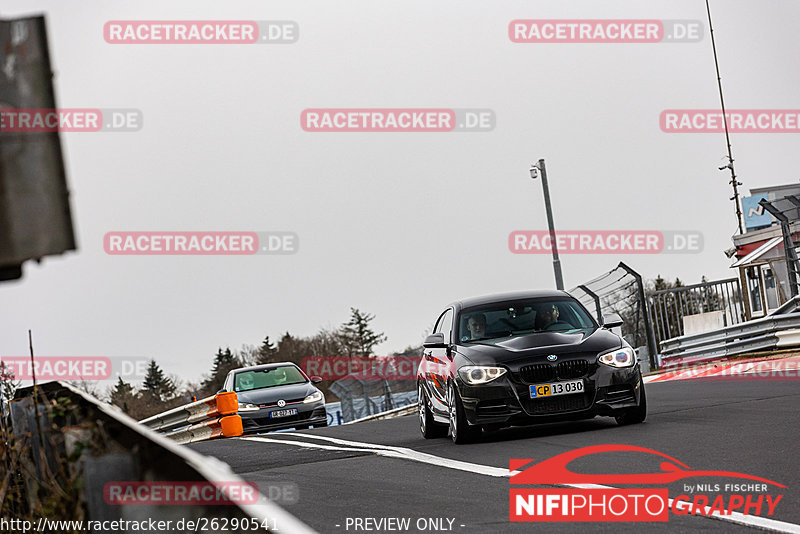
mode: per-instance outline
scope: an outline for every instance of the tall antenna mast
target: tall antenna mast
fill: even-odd
[[[711,38],[718,84],[719,94],[724,124],[727,149],[728,164],[719,170],[730,169],[731,177],[730,183],[733,189],[733,196],[729,199],[734,201],[739,234],[744,234],[743,227],[742,213],[739,200],[738,186],[743,184],[737,180],[734,168],[734,160],[732,156],[732,151],[729,134],[728,122],[726,113],[718,60],[710,11],[709,0],[706,0],[707,13]]]

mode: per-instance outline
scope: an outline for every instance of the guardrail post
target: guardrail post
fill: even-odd
[[[39,480],[43,480],[38,462],[34,462],[34,458],[38,458],[38,437],[35,429],[32,398],[16,399],[10,403],[11,421],[14,436],[13,443],[13,452],[18,456],[18,461],[22,468],[20,471],[23,477],[29,509],[35,509],[39,506],[38,496]]]
[[[584,285],[576,286],[583,291],[593,299],[595,303],[596,311],[598,322],[600,322],[602,327],[603,316],[602,318],[601,304],[600,299],[594,292],[590,290]]]
[[[131,453],[111,453],[96,457],[87,456],[84,461],[84,494],[86,499],[89,516],[94,520],[103,521],[111,521],[121,519],[125,507],[109,505],[105,500],[104,488],[107,483],[117,481],[129,481],[136,480],[141,477],[137,475],[137,469],[141,469]]]
[[[619,267],[623,269],[629,274],[635,278],[637,286],[638,297],[641,303],[641,309],[645,330],[649,354],[651,370],[656,369],[657,367],[656,355],[657,349],[650,320],[647,301],[645,295],[642,277],[635,271],[623,262],[619,262]]]

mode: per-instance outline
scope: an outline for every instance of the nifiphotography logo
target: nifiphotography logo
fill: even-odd
[[[671,509],[674,515],[772,516],[784,495],[768,493],[771,488],[787,488],[780,483],[756,476],[735,472],[711,470],[694,470],[678,460],[658,451],[638,446],[611,444],[579,448],[531,465],[532,459],[510,459],[511,485],[530,485],[567,486],[563,488],[510,488],[509,521],[521,522],[669,522]],[[661,457],[660,472],[635,474],[582,474],[571,471],[566,467],[571,462],[594,454],[628,452],[644,453]],[[630,488],[618,488],[605,485],[665,485],[689,478],[703,478],[703,483],[683,485],[683,493],[670,500],[668,487]],[[712,483],[705,482],[710,478],[739,479]]]

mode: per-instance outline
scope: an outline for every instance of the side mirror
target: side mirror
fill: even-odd
[[[310,380],[312,384],[317,384],[322,382],[323,380],[324,379],[318,376],[312,376],[311,375]]]
[[[617,313],[612,313],[607,316],[603,316],[603,327],[609,329],[622,326],[624,323],[622,319]]]
[[[447,348],[447,344],[445,343],[444,334],[442,333],[433,333],[426,338],[423,344],[423,348]]]

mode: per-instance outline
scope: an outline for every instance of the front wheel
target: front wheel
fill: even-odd
[[[647,404],[646,395],[644,387],[644,383],[641,383],[641,395],[639,406],[629,410],[622,415],[615,417],[617,424],[622,425],[638,424],[645,421],[647,413]]]
[[[446,436],[447,427],[437,423],[433,420],[433,415],[428,404],[424,389],[420,383],[418,386],[418,407],[420,430],[425,439],[430,439],[442,437]]]
[[[457,444],[462,444],[472,442],[477,437],[480,432],[480,427],[473,427],[468,424],[464,411],[463,404],[457,391],[455,384],[451,382],[448,389],[449,430],[452,441]]]

